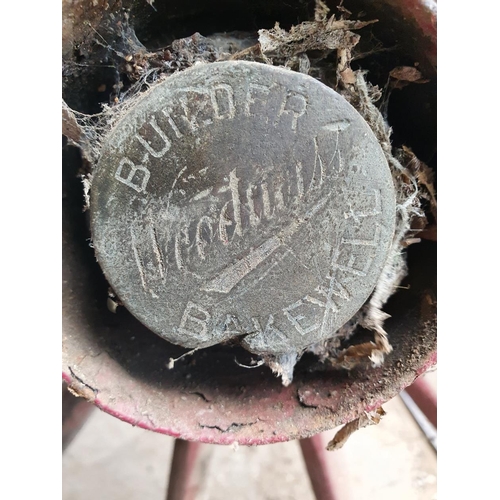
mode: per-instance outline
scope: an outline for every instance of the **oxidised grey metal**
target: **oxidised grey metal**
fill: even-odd
[[[93,178],[91,193],[91,227],[96,256],[110,284],[123,303],[140,321],[168,341],[188,347],[206,347],[241,335],[243,346],[255,353],[283,353],[295,351],[329,337],[358,311],[374,289],[392,242],[395,220],[395,196],[392,178],[383,153],[373,133],[358,113],[340,95],[311,77],[280,68],[249,62],[222,62],[197,66],[170,77],[143,96],[109,134]]]

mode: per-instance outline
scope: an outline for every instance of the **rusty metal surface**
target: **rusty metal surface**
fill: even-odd
[[[235,351],[230,348],[211,348],[219,352],[203,352],[193,356],[189,362],[179,363],[172,372],[165,367],[165,359],[177,352],[172,346],[151,345],[145,346],[139,341],[136,349],[120,349],[125,359],[113,360],[107,351],[95,352],[92,345],[83,350],[75,346],[66,346],[65,359],[81,359],[79,363],[70,362],[63,375],[73,388],[85,395],[99,407],[111,414],[134,425],[185,439],[222,444],[265,444],[310,436],[351,420],[363,411],[373,409],[394,396],[414,380],[416,368],[424,369],[436,362],[432,347],[413,349],[408,341],[402,352],[398,347],[388,360],[384,368],[351,375],[329,371],[311,373],[306,359],[299,366],[293,383],[285,388],[267,369],[245,370],[234,365]],[[137,339],[150,333],[125,328],[111,336],[116,340],[116,334]]]
[[[63,203],[63,377],[73,389],[105,411],[134,425],[185,439],[210,443],[227,444],[237,441],[241,444],[263,444],[307,437],[353,419],[363,411],[375,408],[400,392],[436,362],[436,294],[435,243],[424,242],[409,248],[409,289],[403,289],[388,303],[387,310],[392,316],[386,324],[394,350],[381,368],[347,373],[319,364],[313,356],[304,357],[298,364],[293,383],[285,389],[265,366],[250,370],[236,366],[234,359],[249,365],[250,355],[242,349],[229,346],[215,346],[178,361],[172,371],[167,368],[168,361],[186,351],[168,343],[147,329],[122,307],[114,315],[106,309],[107,285],[86,240],[90,237],[83,214],[80,181],[66,164]],[[411,18],[415,9],[427,9],[425,15],[435,22],[435,16],[425,6],[427,2],[414,1],[404,15]],[[435,52],[435,44],[430,43],[429,60]]]

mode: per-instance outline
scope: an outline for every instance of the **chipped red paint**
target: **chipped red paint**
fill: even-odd
[[[431,355],[426,363],[418,369],[416,374],[416,378],[425,373],[437,364],[437,351],[436,351],[431,354]]]
[[[202,398],[194,392],[179,392],[175,385],[167,390],[158,398],[153,388],[136,386],[131,382],[129,389],[123,393],[111,387],[106,391],[105,397],[100,397],[101,390],[92,401],[98,408],[132,425],[186,440],[217,444],[231,444],[237,441],[240,445],[257,445],[274,443],[311,436],[352,420],[364,411],[370,411],[380,406],[411,383],[415,379],[414,371],[408,368],[396,385],[392,383],[383,369],[373,369],[373,378],[360,382],[342,375],[337,381],[333,379],[338,372],[331,372],[323,377],[314,377],[310,380],[298,380],[286,388],[267,371],[262,372],[262,388],[257,381],[249,386],[249,403],[227,396]],[[114,386],[120,386],[122,381],[97,377],[91,381],[98,387]],[[62,376],[77,391],[81,384],[66,372]],[[436,357],[432,351],[422,364],[422,369],[431,366]],[[165,398],[170,402],[168,412],[163,412],[159,400]],[[379,396],[364,400],[367,394],[377,394],[379,379],[383,381]],[[268,383],[274,388],[266,398],[265,393]],[[140,415],[147,412],[149,416]]]

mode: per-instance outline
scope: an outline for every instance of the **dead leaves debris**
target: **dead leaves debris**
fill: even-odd
[[[316,4],[315,17],[314,21],[306,21],[294,26],[288,31],[280,27],[279,22],[270,30],[263,29],[259,30],[259,41],[262,54],[271,62],[287,66],[298,57],[312,51],[317,51],[329,53],[334,50],[345,50],[348,55],[353,47],[359,42],[360,36],[350,30],[356,30],[377,22],[377,20],[362,21],[356,20],[338,19],[333,15],[328,17],[329,9],[322,1],[318,0]],[[346,77],[353,79],[351,75],[346,74]]]
[[[390,83],[393,88],[397,88],[401,89],[411,83],[415,83],[420,84],[427,83],[430,81],[424,78],[422,74],[416,67],[408,66],[398,66],[389,72]]]
[[[272,30],[259,29],[259,40],[263,54],[271,58],[288,59],[303,53],[316,50],[323,51],[330,51],[342,48],[353,48],[358,42],[361,37],[349,30],[362,28],[377,21],[362,21],[336,20],[333,15],[328,21],[308,21],[291,27],[290,31],[283,30],[277,22]]]

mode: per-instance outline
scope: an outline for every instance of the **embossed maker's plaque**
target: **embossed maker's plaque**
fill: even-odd
[[[395,219],[395,196],[392,178],[381,148],[365,121],[341,96],[311,77],[263,64],[243,62],[224,62],[197,66],[173,76],[146,93],[120,121],[108,137],[94,175],[91,194],[91,227],[96,256],[109,282],[126,307],[149,328],[171,342],[188,347],[205,347],[242,335],[244,345],[255,353],[282,353],[297,350],[329,337],[355,314],[371,294],[378,279],[392,241]]]

